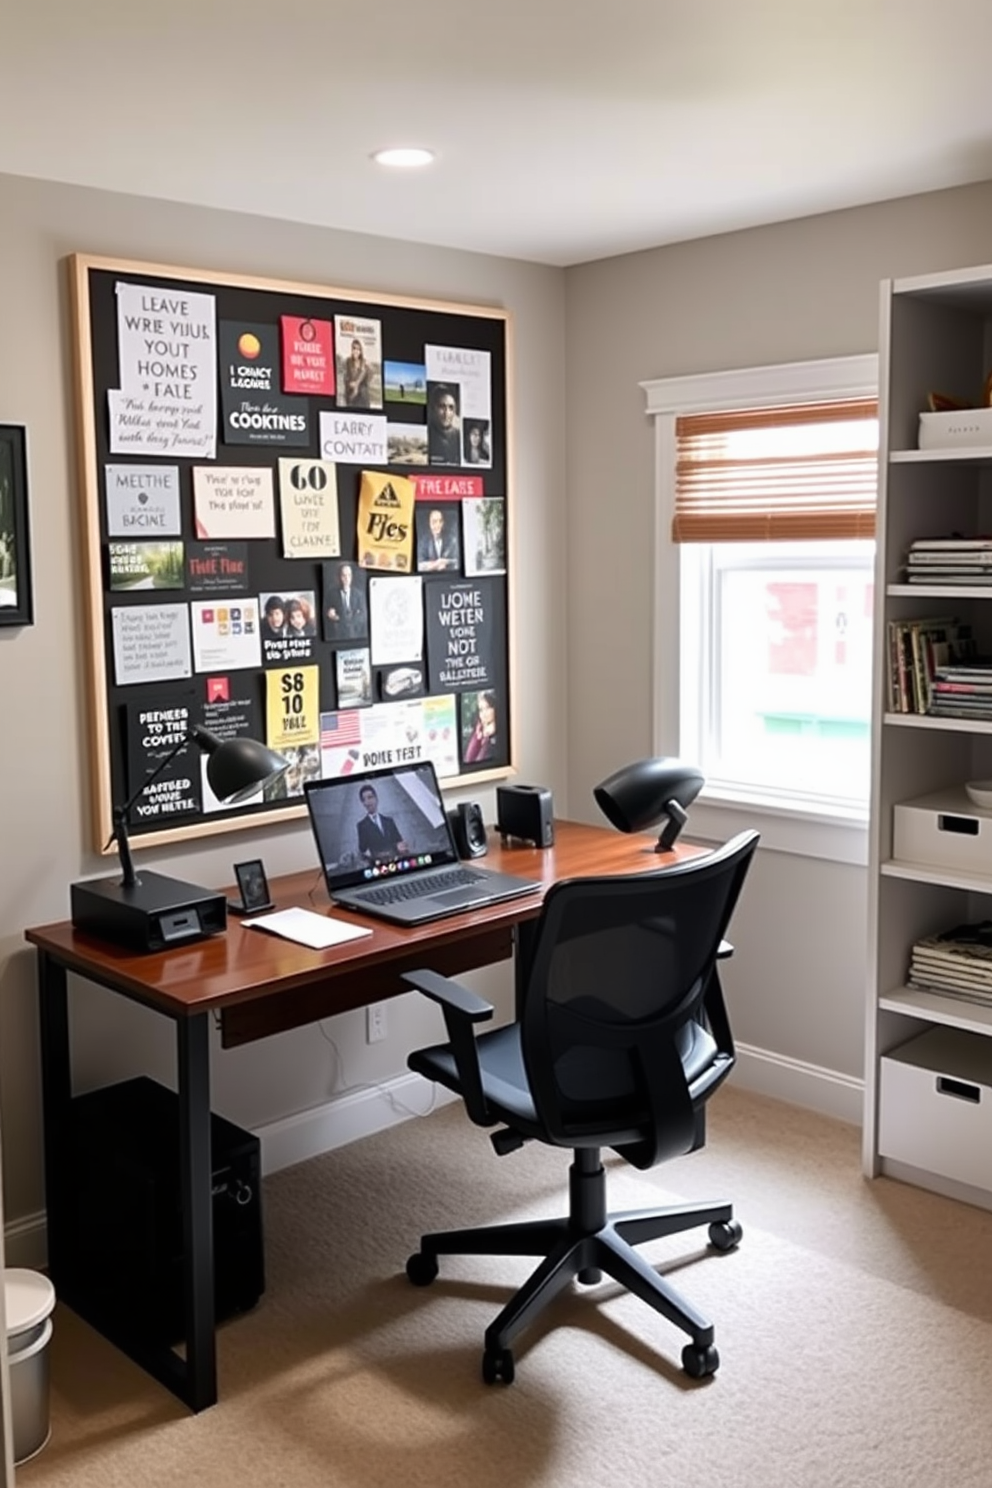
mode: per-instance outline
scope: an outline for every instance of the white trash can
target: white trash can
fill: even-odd
[[[5,1300],[14,1462],[18,1466],[40,1452],[47,1442],[50,1434],[49,1401],[49,1345],[53,1329],[51,1316],[56,1300],[54,1287],[45,1275],[25,1269],[11,1268],[4,1272]]]

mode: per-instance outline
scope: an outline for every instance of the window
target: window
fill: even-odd
[[[679,753],[701,766],[707,781],[702,801],[755,807],[838,822],[864,822],[869,788],[875,492],[877,481],[877,359],[863,357],[645,384],[657,431],[658,542],[656,747],[659,753]]]

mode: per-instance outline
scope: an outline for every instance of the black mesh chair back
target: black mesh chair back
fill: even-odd
[[[640,1169],[692,1148],[696,1137],[695,1107],[731,1072],[735,1051],[721,1004],[709,1028],[704,1005],[723,939],[758,839],[756,833],[745,833],[699,863],[689,862],[648,875],[576,879],[557,884],[547,895],[532,958],[521,1015],[523,1060],[538,1116],[551,1142],[564,1146],[611,1146]],[[693,1071],[700,1071],[700,1087],[693,1089]]]

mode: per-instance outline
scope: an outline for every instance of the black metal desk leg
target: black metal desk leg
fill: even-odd
[[[180,1175],[183,1217],[184,1261],[184,1307],[187,1375],[185,1399],[196,1412],[216,1403],[217,1393],[212,1215],[212,1176],[210,1122],[208,1015],[204,1013],[177,1022],[178,1091],[180,1123]]]
[[[71,1085],[66,969],[44,952],[37,951],[39,989],[40,1035],[44,1140],[47,1244],[49,1273],[58,1293],[66,1269],[66,1247],[70,1243],[69,1228],[65,1218],[69,1176],[67,1140]]]

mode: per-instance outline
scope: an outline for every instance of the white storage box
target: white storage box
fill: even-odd
[[[978,807],[970,800],[962,785],[894,805],[893,858],[920,864],[948,867],[971,873],[992,875],[992,810]]]
[[[919,427],[918,444],[920,449],[992,448],[992,408],[985,407],[949,412],[923,413],[919,415]]]
[[[992,1189],[992,1039],[957,1029],[937,1027],[920,1034],[881,1059],[879,1097],[879,1154],[949,1179],[985,1189]]]

